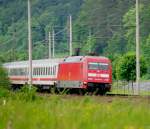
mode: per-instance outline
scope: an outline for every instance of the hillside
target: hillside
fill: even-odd
[[[32,0],[32,30],[33,52],[33,59],[48,58],[48,52],[47,45],[48,33],[53,27],[56,33],[62,31],[61,33],[57,34],[55,38],[56,42],[56,56],[68,55],[68,16],[71,14],[73,18],[73,47],[75,48],[80,47],[83,55],[84,55],[90,52],[93,52],[99,55],[104,55],[109,57],[113,59],[117,56],[125,53],[129,51],[135,51],[135,0],[82,0]],[[0,57],[2,61],[21,60],[27,59],[27,47],[28,49],[27,42],[27,1],[17,0],[0,0]],[[141,38],[141,52],[143,56],[150,60],[149,56],[150,50],[150,25],[149,27],[150,19],[150,4],[148,0],[140,0]]]

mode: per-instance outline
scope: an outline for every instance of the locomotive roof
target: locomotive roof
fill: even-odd
[[[81,59],[97,59],[110,60],[106,57],[100,56],[71,56],[73,57],[68,57],[64,59],[64,62],[78,62],[83,60]]]

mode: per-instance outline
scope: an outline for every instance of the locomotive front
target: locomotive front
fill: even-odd
[[[112,70],[111,63],[109,59],[104,57],[88,57],[86,60],[87,67],[86,72],[87,70],[87,77],[84,82],[84,85],[86,85],[88,89],[97,89],[103,92],[106,92],[111,90],[112,78]]]

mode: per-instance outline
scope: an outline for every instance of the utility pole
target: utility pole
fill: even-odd
[[[53,28],[53,30],[52,33],[53,31],[52,35],[52,39],[53,45],[52,43],[53,49],[53,59],[55,56],[55,32]]]
[[[29,89],[31,89],[32,83],[32,43],[31,28],[31,5],[30,0],[28,0],[28,45],[29,59],[29,74],[28,79]]]
[[[73,53],[72,52],[72,16],[70,14],[69,19],[69,27],[70,25],[69,33],[70,37],[69,35],[69,47],[70,51],[70,55],[71,57]]]
[[[136,90],[137,93],[135,94],[139,94],[140,92],[140,47],[139,49],[140,43],[140,34],[139,19],[139,0],[136,0],[136,88],[137,92]]]
[[[51,32],[49,32],[49,37],[48,35],[49,39],[49,59],[50,59],[52,55],[51,54]]]

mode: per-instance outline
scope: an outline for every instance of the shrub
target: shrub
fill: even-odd
[[[0,66],[0,88],[2,88],[9,89],[10,87],[10,83],[6,70]]]
[[[0,98],[9,97],[9,94],[10,96],[9,90],[2,88],[0,88]]]
[[[128,53],[126,54],[120,58],[119,59],[116,65],[116,75],[117,79],[122,80],[131,81],[135,81],[136,79],[136,55],[133,53]],[[147,67],[145,59],[142,56],[140,59],[140,72],[142,77],[147,71]]]
[[[33,101],[37,98],[36,93],[37,88],[32,86],[31,87],[30,89],[29,86],[30,85],[24,85],[19,92],[19,98],[22,99],[26,101]]]

